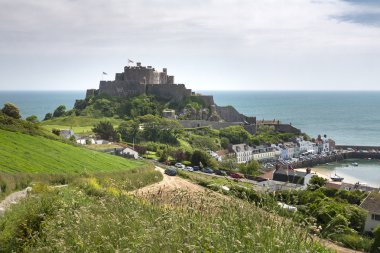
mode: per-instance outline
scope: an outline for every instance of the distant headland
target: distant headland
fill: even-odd
[[[209,126],[215,129],[219,129],[233,125],[242,125],[250,134],[255,134],[256,130],[256,126],[262,124],[273,127],[277,132],[287,132],[300,133],[300,130],[288,124],[283,124],[278,121],[256,121],[256,117],[251,117],[241,114],[232,106],[219,106],[215,104],[214,99],[212,95],[205,95],[194,92],[183,84],[176,84],[174,75],[168,75],[168,69],[164,67],[161,73],[151,66],[144,66],[138,61],[135,66],[125,66],[123,73],[116,73],[114,81],[100,81],[98,89],[88,89],[86,92],[86,99],[99,95],[105,95],[128,98],[144,95],[150,95],[159,100],[180,104],[187,100],[195,100],[203,105],[203,109],[197,112],[189,111],[184,110],[180,112],[172,110],[167,110],[163,111],[163,117],[176,118],[180,115],[186,115],[186,117],[179,118],[179,123],[186,128]],[[83,103],[83,100],[76,100],[76,107]]]

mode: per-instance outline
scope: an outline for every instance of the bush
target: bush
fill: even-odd
[[[97,124],[96,124],[92,130],[92,131],[103,139],[108,140],[117,140],[117,133],[114,128],[111,122],[109,121],[101,121]]]
[[[0,252],[22,252],[22,249],[37,237],[42,229],[42,224],[44,220],[51,215],[60,207],[57,204],[57,195],[45,193],[30,199],[28,199],[14,207],[11,212],[6,212],[4,217],[0,218]]]
[[[66,106],[62,105],[61,105],[57,107],[53,113],[53,117],[59,117],[64,116],[64,115],[66,111]]]
[[[372,241],[371,239],[364,237],[359,236],[361,235],[355,234],[341,234],[333,236],[332,235],[331,239],[341,242],[345,247],[357,250],[368,252],[370,249]],[[377,251],[377,253],[380,252],[380,251]]]
[[[11,103],[5,103],[3,109],[2,107],[2,112],[7,115],[11,117],[16,119],[20,119],[21,117],[19,109],[13,104]]]
[[[374,241],[370,249],[370,252],[373,253],[380,253],[380,225],[376,227],[373,232],[374,234]]]
[[[46,114],[43,120],[46,121],[44,120],[48,120],[52,119],[53,116],[52,113],[46,113]]]
[[[38,119],[36,115],[32,115],[28,117],[27,116],[26,121],[28,121],[33,123],[37,123],[38,121]]]

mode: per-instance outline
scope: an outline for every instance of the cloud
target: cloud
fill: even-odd
[[[346,46],[353,47],[376,46],[375,39],[380,38],[378,29],[365,28],[345,21],[362,20],[377,20],[372,14],[364,17],[365,13],[356,11],[350,4],[339,1],[306,1],[302,0],[278,1],[259,0],[255,1],[243,0],[171,1],[151,0],[129,1],[115,0],[109,1],[93,0],[71,1],[67,0],[47,1],[14,0],[0,3],[0,50],[4,53],[42,53],[92,53],[98,50],[117,51],[123,48],[152,48],[152,44],[159,48],[164,48],[198,50],[204,48],[194,47],[194,41],[208,50],[221,50],[233,46],[250,50],[269,48],[283,50],[284,48],[313,49]],[[339,17],[337,23],[334,17]]]
[[[336,17],[337,19],[345,22],[349,22],[356,23],[369,26],[375,26],[380,27],[380,2],[375,0],[345,0],[345,2],[350,3],[353,8],[340,15]]]
[[[329,83],[322,78],[343,82],[344,74],[351,80],[354,73],[373,77],[368,68],[361,67],[356,64],[370,61],[374,67],[379,66],[379,61],[375,58],[380,55],[380,32],[377,15],[379,10],[372,0],[360,5],[359,1],[327,0],[196,0],[188,1],[166,0],[41,0],[37,1],[23,0],[0,0],[0,56],[0,65],[5,66],[12,74],[27,59],[40,65],[42,69],[50,67],[50,62],[60,60],[63,68],[69,73],[68,67],[93,68],[117,68],[109,62],[120,62],[120,58],[133,57],[149,60],[153,65],[157,63],[171,65],[177,76],[182,75],[185,82],[219,83],[225,87],[233,80],[245,83],[253,80],[245,75],[251,71],[255,72],[255,81],[276,87],[275,82],[304,83],[312,76],[315,82]],[[209,71],[231,73],[230,77],[210,76]],[[282,76],[278,79],[270,74],[276,70]],[[12,81],[16,83],[21,81],[12,76]],[[318,79],[314,78],[313,73],[317,73]],[[200,72],[207,67],[207,73]],[[52,70],[52,76],[58,75]],[[334,76],[333,70],[338,71]],[[180,65],[187,69],[180,69]],[[350,73],[345,74],[349,68]]]

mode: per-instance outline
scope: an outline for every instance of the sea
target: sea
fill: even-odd
[[[197,92],[207,95],[213,95],[215,103],[221,106],[232,105],[240,112],[248,116],[256,116],[258,121],[264,119],[268,120],[272,119],[279,120],[284,123],[290,123],[312,137],[325,134],[335,140],[337,144],[346,145],[380,146],[380,91],[226,91],[202,90]],[[41,121],[47,112],[52,112],[60,105],[64,105],[69,109],[73,108],[76,99],[83,99],[86,91],[0,91],[0,107],[7,102],[13,103],[19,107],[23,118],[35,114]],[[360,163],[363,165],[353,168],[349,168],[340,164],[323,167],[319,171],[329,174],[337,170],[351,181],[367,182],[376,187],[380,187],[380,164],[377,160],[367,163]]]
[[[256,116],[258,121],[264,119],[268,120],[275,119],[285,123],[290,123],[312,137],[325,134],[336,141],[340,145],[351,145],[380,146],[380,91],[256,91],[218,91],[205,90],[196,92],[209,95],[213,95],[215,103],[222,106],[232,105],[240,112],[249,116]],[[64,105],[69,109],[73,108],[76,99],[83,99],[86,91],[0,91],[0,106],[6,102],[15,103],[20,109],[23,117],[35,115],[42,121],[46,113],[51,112],[60,105]]]

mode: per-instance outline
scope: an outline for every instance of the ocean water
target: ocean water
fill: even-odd
[[[0,105],[2,109],[4,103],[10,102],[18,106],[24,118],[31,115],[35,115],[41,120],[43,119],[46,113],[51,112],[51,113],[60,105],[65,105],[67,109],[72,109],[74,105],[76,99],[81,99],[85,98],[85,91],[0,91]]]
[[[352,159],[348,159],[346,160],[328,164],[318,166],[312,169],[315,171],[325,176],[329,177],[336,174],[344,178],[344,182],[355,184],[356,182],[365,183],[369,186],[376,187],[376,188],[380,187],[380,161],[375,159],[376,160]],[[356,162],[360,165],[356,166],[352,166],[352,162]]]
[[[267,91],[199,91],[204,94],[214,95],[215,102],[219,105],[232,105],[240,112],[249,116],[256,116],[257,120],[264,119],[278,119],[285,123],[290,123],[314,138],[319,134],[326,134],[339,144],[362,145],[371,145],[380,146],[380,92],[302,91],[283,91],[279,92]],[[77,99],[85,98],[85,91],[0,91],[0,106],[6,102],[12,102],[19,107],[23,116],[37,115],[41,120],[47,112],[52,112],[57,107],[62,104],[71,109]]]
[[[214,95],[215,102],[219,105],[232,105],[240,112],[249,116],[256,116],[257,120],[264,119],[278,119],[284,123],[289,123],[315,138],[318,134],[326,134],[335,140],[337,144],[380,146],[380,92],[346,91],[283,91],[279,92],[267,91],[200,91],[204,94]]]

